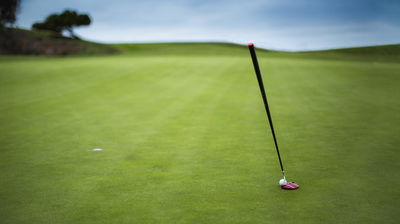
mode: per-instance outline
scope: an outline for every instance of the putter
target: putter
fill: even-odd
[[[261,94],[268,119],[272,134],[277,154],[279,161],[280,166],[283,177],[279,182],[280,185],[282,189],[290,190],[294,190],[299,188],[298,184],[294,182],[287,182],[286,180],[285,173],[278,145],[277,139],[275,133],[271,115],[269,108],[267,99],[260,70],[255,50],[254,45],[253,43],[248,44],[254,68],[258,82]]]

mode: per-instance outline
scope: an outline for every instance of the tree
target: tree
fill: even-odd
[[[1,0],[0,3],[0,26],[4,26],[8,24],[12,25],[13,24],[15,23],[16,19],[16,14],[19,8],[20,4],[20,0]]]
[[[33,24],[31,28],[38,30],[49,30],[61,35],[63,31],[65,31],[69,32],[69,33],[72,38],[79,39],[75,34],[73,30],[74,27],[86,25],[90,25],[91,21],[89,15],[85,14],[79,14],[75,11],[69,10],[65,10],[63,13],[59,14],[52,14],[47,17],[44,22],[38,22]]]

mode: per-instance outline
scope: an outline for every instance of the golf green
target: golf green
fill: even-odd
[[[375,60],[361,55],[337,57],[269,52],[259,52],[259,60],[288,180],[299,182],[300,190],[284,191],[279,188],[280,169],[251,61],[246,48],[236,48],[225,54],[203,53],[213,47],[199,47],[203,51],[196,56],[196,48],[187,50],[190,54],[169,49],[165,52],[155,51],[109,56],[75,57],[0,57],[0,223],[175,223],[397,223],[399,218],[400,198],[400,150],[400,63],[395,60]],[[100,147],[103,151],[91,151]]]

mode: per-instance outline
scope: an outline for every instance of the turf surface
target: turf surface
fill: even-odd
[[[195,54],[197,47],[173,54],[130,54],[115,56],[60,58],[0,57],[0,223],[253,223],[398,223],[400,202],[399,186],[400,104],[400,63],[365,60],[362,55],[352,56],[353,60],[314,56],[291,55],[261,52],[259,58],[288,178],[297,181],[302,187],[296,191],[281,191],[277,183],[280,178],[279,167],[250,58],[245,48],[233,47],[234,55]],[[90,150],[98,147],[105,150],[95,152]],[[189,57],[181,52],[192,52]]]

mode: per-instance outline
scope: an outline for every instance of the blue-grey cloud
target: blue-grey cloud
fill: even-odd
[[[93,24],[86,28],[80,28],[76,31],[86,39],[103,42],[147,42],[170,41],[229,41],[239,43],[255,42],[260,46],[274,49],[303,50],[394,43],[398,43],[400,34],[400,2],[392,0],[335,0],[299,0],[295,1],[281,0],[254,0],[250,1],[234,0],[172,0],[168,1],[158,0],[139,1],[135,0],[71,0],[67,1],[43,0],[24,0],[18,23],[21,27],[29,27],[33,22],[41,20],[50,13],[59,12],[67,8],[89,13],[93,19]]]

